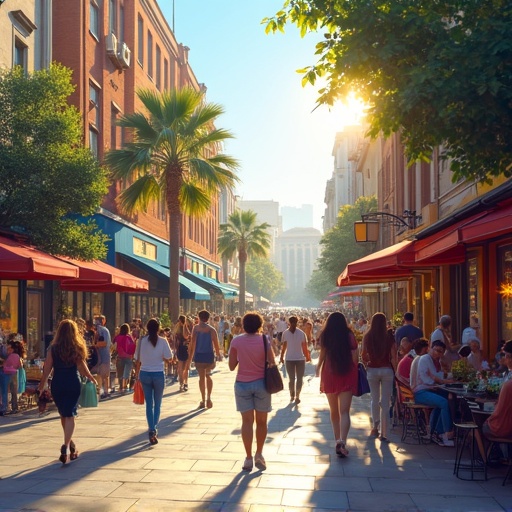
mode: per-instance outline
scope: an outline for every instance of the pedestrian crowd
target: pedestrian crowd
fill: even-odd
[[[227,357],[230,370],[236,370],[234,389],[235,405],[241,416],[241,436],[246,456],[242,470],[266,469],[263,449],[267,433],[267,417],[272,408],[271,394],[265,389],[265,367],[280,364],[287,381],[291,406],[299,407],[306,365],[317,357],[316,374],[319,378],[319,392],[324,394],[329,408],[335,454],[342,459],[349,455],[347,444],[351,425],[350,412],[353,395],[357,397],[361,366],[365,368],[370,392],[370,435],[387,444],[393,411],[400,417],[400,389],[408,388],[416,403],[431,407],[432,413],[425,420],[425,436],[444,447],[454,446],[454,422],[457,416],[456,397],[446,387],[454,382],[455,361],[464,363],[482,378],[483,372],[494,371],[502,380],[502,388],[495,411],[483,426],[483,431],[498,437],[512,437],[512,341],[501,343],[494,359],[490,364],[483,356],[477,315],[472,315],[458,342],[452,333],[450,316],[444,314],[428,340],[415,322],[413,314],[407,311],[403,316],[402,325],[395,329],[382,311],[375,313],[368,320],[364,317],[348,318],[341,312],[315,314],[271,312],[263,316],[257,312],[248,312],[244,316],[212,315],[204,309],[195,316],[181,314],[173,328],[162,328],[159,319],[152,318],[145,324],[139,319],[120,325],[112,337],[103,314],[90,321],[62,320],[49,347],[38,391],[43,394],[51,377],[50,391],[61,418],[63,437],[59,460],[64,463],[77,457],[78,453],[73,437],[82,379],[87,379],[96,385],[103,401],[115,393],[131,393],[137,380],[143,391],[149,442],[154,445],[158,443],[158,428],[165,385],[171,380],[179,383],[180,392],[189,392],[189,375],[193,369],[198,375],[199,410],[214,406],[212,373],[217,363]],[[18,384],[25,354],[23,340],[10,339],[0,353],[3,363],[0,373],[0,414],[6,413],[9,391],[12,398],[11,410],[17,411]]]

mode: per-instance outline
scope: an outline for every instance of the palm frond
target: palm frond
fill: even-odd
[[[180,191],[180,203],[184,212],[190,215],[197,216],[205,213],[209,211],[211,204],[211,194],[210,194],[196,183],[191,181],[183,181]]]
[[[129,214],[142,210],[142,211],[146,211],[149,204],[152,200],[156,200],[160,198],[162,194],[162,190],[159,183],[155,177],[146,173],[138,179],[118,196],[117,201],[120,209]]]
[[[245,252],[250,256],[266,256],[270,247],[270,236],[266,230],[271,226],[267,223],[257,224],[257,217],[256,213],[250,210],[245,211],[237,210],[228,217],[228,222],[220,226],[220,233],[218,239],[218,248],[220,256],[230,258],[236,252],[240,253]]]

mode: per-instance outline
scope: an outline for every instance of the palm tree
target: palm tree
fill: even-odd
[[[147,111],[123,115],[118,124],[131,131],[133,138],[120,149],[110,151],[104,160],[112,172],[113,178],[131,183],[118,197],[118,207],[128,214],[146,210],[151,201],[164,198],[169,218],[169,264],[170,272],[169,295],[169,315],[174,322],[179,316],[179,265],[182,213],[198,216],[210,210],[211,201],[221,187],[233,187],[238,180],[235,172],[239,164],[234,158],[222,153],[222,142],[233,137],[229,131],[215,128],[214,122],[224,111],[220,105],[206,102],[202,93],[190,88],[159,93],[146,89],[140,90],[136,93]]]
[[[239,312],[242,316],[245,311],[246,269],[246,263],[249,258],[258,256],[262,257],[266,256],[270,245],[270,235],[266,230],[271,226],[267,223],[257,224],[257,217],[256,213],[250,210],[246,211],[237,210],[229,216],[227,224],[221,224],[218,239],[218,251],[222,258],[231,259],[237,253],[239,264],[239,283],[240,287]]]

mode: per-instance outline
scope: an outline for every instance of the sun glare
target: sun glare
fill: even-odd
[[[339,101],[332,107],[331,112],[335,118],[333,121],[341,127],[359,125],[361,125],[365,115],[366,105],[354,93],[350,93],[345,99]]]

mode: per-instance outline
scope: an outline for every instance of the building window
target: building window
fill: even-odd
[[[99,89],[94,85],[90,83],[90,98],[89,96],[90,113],[89,117],[90,123],[92,123],[97,130],[100,128],[100,96]]]
[[[116,35],[118,34],[117,29],[117,4],[116,0],[110,0],[109,5],[109,33]]]
[[[124,5],[120,4],[119,15],[119,39],[121,43],[125,42],[124,29],[125,20],[124,9]]]
[[[14,66],[21,66],[27,73],[27,57],[28,49],[27,45],[22,42],[21,40],[16,37],[15,39],[14,52]]]
[[[161,52],[160,48],[157,44],[156,47],[156,85],[157,89],[161,90]]]
[[[167,59],[164,59],[164,90],[168,90],[169,86],[169,80],[168,76],[169,72],[169,64]]]
[[[138,61],[141,66],[143,66],[144,60],[144,44],[143,46],[144,38],[144,24],[142,19],[140,15],[138,17]]]
[[[119,113],[119,111],[115,106],[111,106],[111,124],[110,149],[118,149],[118,137],[119,127],[117,124],[117,120]]]
[[[152,35],[150,31],[148,31],[147,44],[148,45],[147,52],[148,65],[147,67],[148,73],[148,75],[151,79],[153,76],[153,39]]]
[[[89,148],[91,152],[97,159],[99,158],[98,147],[98,133],[96,129],[95,129],[91,126],[89,129]]]
[[[99,41],[99,9],[98,5],[95,0],[91,0],[90,5],[90,20],[89,29],[91,34]]]

